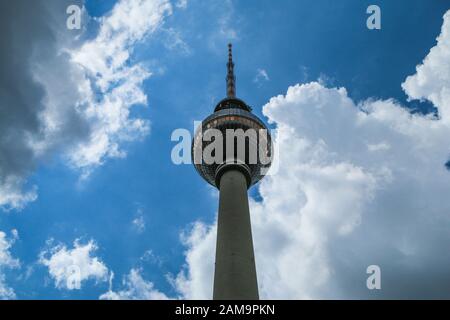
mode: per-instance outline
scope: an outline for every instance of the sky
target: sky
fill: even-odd
[[[279,149],[279,170],[248,190],[260,296],[264,299],[369,299],[450,298],[450,201],[447,193],[450,188],[450,54],[450,6],[447,0],[370,1],[352,0],[249,1],[151,0],[74,0],[0,1],[0,265],[0,299],[211,299],[212,291],[218,192],[200,178],[191,164],[175,165],[170,156],[176,143],[170,136],[179,127],[193,132],[194,121],[202,121],[225,95],[227,44],[232,41],[238,96],[253,107],[253,112],[278,133],[275,142]],[[366,7],[374,4],[381,8],[381,30],[368,30]],[[381,272],[381,290],[369,290],[366,285],[369,265],[379,265]],[[70,4],[82,8],[80,29],[69,30],[66,23]]]

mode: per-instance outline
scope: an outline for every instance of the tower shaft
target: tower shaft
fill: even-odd
[[[259,299],[251,227],[247,189],[247,181],[245,175],[240,171],[233,169],[229,169],[220,177],[220,192],[217,236],[215,269],[214,280],[213,299],[218,300],[242,299],[255,300]]]

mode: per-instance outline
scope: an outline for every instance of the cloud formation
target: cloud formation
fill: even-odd
[[[39,263],[47,267],[50,276],[55,282],[55,287],[59,289],[65,289],[70,290],[81,289],[82,283],[88,280],[103,281],[107,281],[108,269],[104,263],[97,257],[93,256],[96,250],[98,249],[96,243],[92,240],[82,245],[79,240],[74,240],[73,248],[69,249],[64,245],[58,245],[41,252],[39,258]]]
[[[408,95],[410,99],[425,99],[431,102],[439,108],[439,112],[441,116],[442,121],[450,121],[450,71],[450,42],[450,10],[445,14],[441,33],[437,39],[438,45],[432,48],[422,64],[418,65],[416,69],[416,74],[408,77],[401,86]]]
[[[0,210],[21,209],[29,202],[37,199],[37,186],[27,186],[27,178],[39,166],[55,156],[62,158],[71,167],[81,172],[83,177],[87,177],[92,170],[101,165],[109,158],[125,157],[126,153],[121,144],[145,137],[149,131],[149,120],[131,116],[130,111],[135,105],[147,105],[147,97],[142,88],[142,82],[152,74],[142,65],[131,60],[133,46],[158,28],[172,9],[168,0],[120,0],[107,16],[94,20],[90,19],[84,10],[82,24],[84,28],[81,32],[66,29],[66,9],[69,4],[81,6],[82,1],[54,0],[44,2],[18,0],[13,3],[0,3],[0,43],[4,49],[0,55]],[[98,24],[98,31],[93,37],[86,34],[88,23]]]
[[[450,298],[450,255],[448,249],[450,238],[450,202],[447,194],[450,189],[450,174],[444,165],[449,160],[450,130],[450,67],[450,11],[446,14],[438,41],[414,74],[406,79],[402,86],[410,99],[427,99],[437,107],[440,116],[412,114],[395,100],[368,100],[357,104],[349,97],[345,88],[328,88],[322,83],[314,82],[290,86],[285,95],[274,97],[263,107],[263,112],[279,130],[280,168],[276,175],[266,177],[259,186],[262,201],[251,200],[251,214],[260,293],[261,298],[284,299],[319,298]],[[187,236],[186,267],[178,276],[176,286],[184,298],[211,298],[215,243],[215,225],[210,226],[197,222]],[[381,266],[382,291],[368,290],[366,286],[366,268],[373,264]]]
[[[257,68],[257,73],[253,81],[258,84],[262,84],[260,83],[264,81],[269,81],[270,79],[266,70],[264,69],[259,68],[258,70]]]
[[[0,231],[0,299],[12,299],[17,298],[13,289],[7,286],[5,276],[3,272],[6,269],[16,268],[20,266],[19,260],[14,258],[11,254],[10,249],[13,244],[18,237],[18,234],[16,230],[13,230],[12,233],[13,237],[9,240],[4,232]]]
[[[0,6],[0,44],[2,48],[0,55],[0,208],[7,209],[15,208],[20,209],[28,202],[37,199],[36,187],[23,188],[27,175],[37,167],[37,156],[30,145],[30,137],[40,135],[41,127],[39,116],[44,108],[45,91],[43,87],[34,80],[31,68],[33,58],[41,56],[47,51],[51,53],[54,48],[54,34],[49,17],[53,17],[55,8],[60,5],[54,2],[54,6],[47,4],[43,5],[36,1],[15,1],[14,3],[2,2]]]
[[[139,269],[131,269],[129,274],[124,277],[122,283],[122,289],[118,291],[113,291],[111,287],[112,287],[113,274],[111,275],[110,282],[110,287],[109,291],[101,295],[100,298],[102,300],[166,300],[168,299],[166,295],[155,289],[153,283],[144,280]]]
[[[165,0],[122,0],[115,6],[110,14],[100,19],[100,29],[96,38],[83,44],[80,48],[70,52],[71,61],[83,71],[83,81],[78,81],[80,96],[84,97],[82,114],[91,126],[91,133],[88,141],[78,145],[69,152],[70,163],[75,167],[85,169],[87,174],[91,168],[100,165],[107,157],[124,157],[125,153],[120,148],[120,142],[136,140],[146,135],[150,129],[148,120],[130,117],[130,108],[138,104],[147,104],[147,97],[141,88],[143,81],[152,74],[139,63],[130,64],[129,60],[133,45],[155,30],[162,22],[165,16],[171,13],[171,4]],[[98,101],[98,94],[102,98]]]
[[[143,210],[142,208],[138,208],[136,214],[135,218],[132,221],[132,225],[135,230],[137,233],[141,233],[145,231],[146,227],[146,222],[144,217]]]

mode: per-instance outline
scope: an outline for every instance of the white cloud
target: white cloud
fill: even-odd
[[[257,69],[257,75],[255,77],[254,82],[259,82],[263,80],[267,81],[270,80],[270,79],[266,70],[264,69]]]
[[[235,9],[233,4],[231,0],[227,0],[223,2],[224,6],[223,14],[218,17],[219,31],[218,35],[224,38],[229,41],[239,39],[238,32],[236,28],[237,22],[235,13]]]
[[[186,269],[181,271],[172,282],[175,287],[183,298],[194,299],[210,299],[212,296],[212,289],[214,258],[216,233],[216,225],[208,226],[197,221],[188,232],[182,235],[182,240],[187,248],[186,253]]]
[[[450,38],[450,10],[446,15],[439,41],[413,76],[407,78],[403,86],[410,98],[428,98],[439,109],[440,119],[411,113],[394,100],[369,100],[357,105],[348,97],[345,88],[328,88],[322,83],[314,82],[290,87],[285,95],[274,97],[263,107],[263,112],[279,129],[280,169],[276,175],[266,177],[259,186],[262,202],[250,201],[257,270],[261,297],[266,298],[430,298],[449,297],[448,279],[450,279],[448,245],[450,238],[450,201],[447,195],[450,188],[450,174],[444,165],[449,158],[450,132],[450,118],[447,114],[450,88],[450,51],[448,45]],[[215,227],[197,223],[187,237],[186,268],[177,276],[176,287],[185,298],[211,298],[215,235]],[[382,290],[378,292],[366,289],[366,267],[372,264],[380,265],[382,272]]]
[[[24,208],[27,203],[37,200],[37,187],[33,186],[30,190],[26,191],[22,191],[23,183],[23,179],[19,177],[13,175],[9,175],[4,179],[3,183],[0,183],[0,209],[7,211],[13,209],[20,210]]]
[[[233,42],[239,41],[240,35],[239,37],[241,21],[242,19],[239,14],[236,13],[235,6],[231,0],[226,0],[224,1],[214,1],[213,4],[214,13],[216,17],[215,20],[217,21],[216,25],[212,29],[210,34],[208,37],[208,44],[210,48],[215,52],[219,53],[223,53],[224,43]]]
[[[168,299],[166,295],[155,289],[153,283],[144,280],[141,275],[141,271],[138,269],[131,269],[130,273],[123,278],[122,285],[122,289],[118,291],[113,291],[112,286],[113,274],[111,274],[110,281],[110,287],[109,291],[101,295],[99,299],[106,300],[166,300]]]
[[[184,40],[182,35],[181,32],[173,28],[161,28],[162,33],[163,31],[164,37],[163,35],[164,40],[163,42],[165,47],[169,50],[177,51],[178,53],[183,55],[187,55],[191,54],[191,49],[189,45]]]
[[[265,81],[269,81],[270,79],[266,70],[264,69],[257,69],[257,73],[253,81],[258,84],[261,85],[261,82]]]
[[[161,267],[163,262],[163,261],[160,257],[153,253],[153,252],[150,248],[148,251],[147,249],[141,257],[140,256],[140,261],[147,263],[155,264]]]
[[[442,120],[446,122],[450,121],[450,58],[450,10],[444,16],[444,22],[442,28],[441,33],[437,39],[438,44],[432,48],[422,64],[418,65],[415,74],[408,77],[402,86],[405,91],[411,99],[426,99],[432,102],[439,110]]]
[[[187,8],[188,2],[188,0],[178,0],[176,3],[176,7],[182,9],[183,9]]]
[[[374,151],[372,152],[381,151],[386,151],[390,149],[390,145],[388,143],[384,142],[379,142],[381,143],[373,144],[368,144],[367,146],[369,151]]]
[[[168,0],[122,0],[113,9],[110,15],[100,18],[100,29],[96,38],[84,44],[79,48],[70,52],[72,62],[84,71],[84,84],[79,87],[81,96],[85,97],[83,114],[91,125],[91,132],[88,142],[81,143],[69,152],[70,163],[75,167],[84,169],[87,175],[92,168],[101,164],[105,158],[113,157],[125,157],[125,152],[119,148],[121,142],[140,139],[149,133],[149,123],[146,119],[130,117],[130,108],[137,104],[147,104],[147,97],[141,86],[144,80],[152,74],[139,63],[130,64],[129,59],[132,51],[133,45],[155,30],[161,25],[165,16],[171,13],[172,8]],[[98,102],[96,98],[97,91],[101,93],[102,99]]]
[[[131,59],[134,46],[156,31],[172,11],[172,7],[168,0],[119,0],[109,14],[97,19],[90,19],[84,9],[83,25],[98,23],[98,33],[92,37],[61,28],[58,21],[65,21],[68,2],[79,5],[80,0],[52,0],[46,6],[18,3],[8,8],[2,8],[2,21],[15,28],[14,46],[10,46],[11,52],[0,60],[5,71],[13,65],[15,78],[7,77],[0,79],[0,85],[5,88],[15,88],[0,97],[0,104],[7,116],[0,118],[0,209],[20,209],[37,198],[37,187],[32,186],[26,189],[27,177],[40,165],[56,155],[62,155],[70,167],[80,171],[82,178],[89,176],[93,169],[101,165],[109,158],[122,158],[127,156],[122,144],[141,139],[148,135],[150,128],[149,119],[131,116],[131,110],[137,105],[147,105],[147,97],[142,87],[143,81],[152,74],[144,65]],[[23,15],[30,25],[18,26],[13,17],[18,14]],[[11,43],[5,31],[0,38],[7,43]]]
[[[103,281],[107,281],[108,269],[104,263],[97,257],[93,256],[98,247],[93,240],[92,240],[83,245],[79,240],[75,240],[74,244],[72,249],[68,249],[65,245],[59,245],[41,252],[39,258],[39,263],[47,267],[51,278],[55,281],[55,287],[69,290],[80,289],[83,282],[88,280]]]
[[[132,224],[135,230],[139,233],[141,233],[145,231],[146,225],[145,220],[143,214],[143,212],[141,208],[140,207],[137,211],[137,216],[132,220]]]
[[[12,257],[10,249],[14,242],[18,237],[17,230],[12,230],[12,239],[8,239],[6,234],[0,230],[0,299],[12,299],[17,298],[13,289],[7,286],[5,276],[3,272],[5,268],[19,268],[20,264],[19,260]]]

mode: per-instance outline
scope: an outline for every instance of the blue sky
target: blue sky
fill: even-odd
[[[19,299],[96,299],[109,290],[108,280],[93,277],[83,281],[80,290],[59,289],[47,266],[39,261],[40,253],[60,244],[70,249],[77,238],[83,245],[93,240],[99,248],[91,255],[99,258],[108,270],[107,279],[113,271],[112,289],[118,291],[131,269],[138,269],[142,278],[168,297],[183,296],[178,287],[168,280],[168,275],[175,277],[183,270],[195,275],[186,259],[186,252],[196,252],[180,240],[180,233],[192,234],[192,224],[199,220],[206,226],[214,224],[218,202],[217,195],[197,174],[191,165],[173,165],[170,156],[175,142],[170,140],[171,133],[178,128],[193,129],[193,120],[203,120],[225,94],[226,43],[233,42],[237,81],[237,95],[251,105],[258,116],[268,122],[267,114],[263,114],[262,108],[273,97],[286,93],[288,87],[318,81],[326,88],[344,87],[355,105],[368,99],[384,101],[392,98],[404,107],[423,113],[432,112],[437,105],[429,101],[410,100],[401,85],[409,75],[413,75],[436,42],[443,23],[442,17],[449,8],[448,0],[375,1],[335,1],[329,0],[275,1],[203,1],[189,0],[184,8],[172,2],[172,14],[166,14],[163,22],[158,23],[156,29],[132,44],[126,66],[141,64],[153,74],[140,85],[148,100],[147,106],[139,103],[131,108],[130,117],[148,119],[151,131],[142,138],[120,141],[120,147],[127,152],[125,157],[105,157],[101,165],[94,166],[88,178],[81,180],[82,169],[71,166],[60,147],[36,161],[27,171],[23,190],[37,185],[37,200],[28,202],[22,209],[0,210],[0,229],[11,239],[10,255],[20,261],[20,267],[0,269],[5,276],[5,283]],[[85,0],[86,19],[91,19],[78,43],[69,45],[72,51],[96,35],[102,20],[91,20],[109,16],[116,1]],[[382,30],[366,29],[366,8],[371,4],[378,4],[382,11]],[[324,297],[368,297],[359,288],[346,291],[345,277],[332,285],[333,294]],[[72,41],[78,31],[62,30],[62,38]],[[254,200],[262,201],[258,185],[249,191]],[[400,289],[391,288],[387,296],[403,297]],[[65,20],[66,15],[60,6],[53,13]],[[32,65],[38,58],[31,56],[23,64]],[[145,223],[141,230],[132,221],[136,219]],[[10,231],[15,229],[19,232],[16,241]],[[437,291],[436,295],[448,296],[449,292]],[[316,291],[311,291],[311,297],[321,297]],[[61,69],[61,79],[69,71]],[[277,127],[275,116],[270,126]],[[360,279],[367,277],[363,269]],[[268,78],[259,74],[263,69]],[[450,227],[447,217],[444,224]]]

